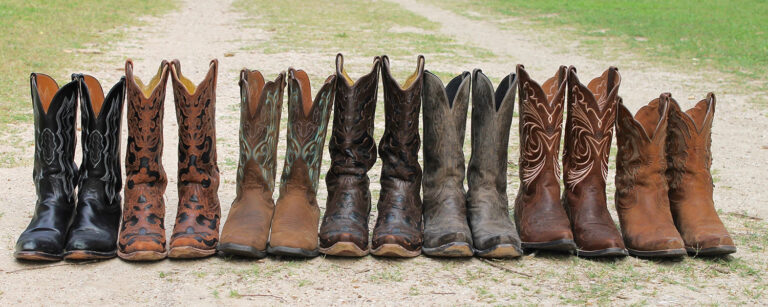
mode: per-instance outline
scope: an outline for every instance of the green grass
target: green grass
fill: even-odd
[[[172,8],[176,5],[171,1],[133,0],[118,1],[114,0],[72,0],[68,1],[46,0],[38,1],[16,0],[3,0],[0,4],[0,69],[0,126],[6,128],[10,124],[32,121],[32,111],[30,107],[28,77],[31,72],[39,72],[49,74],[56,79],[60,86],[69,81],[69,76],[73,71],[63,71],[89,59],[92,55],[78,54],[72,50],[91,48],[95,44],[101,47],[103,43],[119,37],[119,31],[103,32],[119,26],[135,24],[137,16],[160,13]]]
[[[589,0],[558,1],[554,0],[529,1],[515,0],[448,0],[440,4],[468,17],[478,17],[469,13],[470,9],[483,14],[494,13],[524,18],[545,25],[550,29],[572,28],[586,36],[583,42],[598,48],[605,47],[606,38],[615,38],[626,44],[630,51],[642,53],[671,62],[695,65],[710,65],[722,71],[763,80],[768,72],[768,2],[758,0],[689,0],[669,1],[655,0],[633,1],[629,0],[611,1]]]

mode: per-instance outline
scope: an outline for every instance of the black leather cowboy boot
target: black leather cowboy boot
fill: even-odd
[[[454,257],[470,257],[474,254],[472,236],[467,218],[466,195],[464,187],[465,169],[463,148],[470,91],[470,72],[465,72],[451,80],[445,88],[437,75],[425,71],[422,94],[423,101],[424,165],[423,181],[424,233],[423,253],[431,256]]]
[[[115,84],[106,96],[98,80],[91,76],[78,74],[72,77],[79,83],[81,102],[81,137],[83,158],[80,166],[76,215],[69,230],[68,241],[64,258],[78,260],[116,257],[117,245],[117,236],[121,213],[121,198],[122,180],[120,164],[120,130],[125,89],[125,77]]]
[[[34,113],[35,147],[33,174],[37,197],[34,215],[27,228],[20,236],[16,244],[14,256],[18,259],[52,261],[60,260],[63,255],[64,245],[74,206],[74,188],[77,181],[77,167],[74,161],[76,109],[78,96],[78,81],[73,81],[60,88],[52,78],[46,75],[33,73],[30,77],[31,93]]]

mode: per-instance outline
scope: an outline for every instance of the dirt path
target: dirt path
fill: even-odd
[[[31,193],[30,166],[0,170],[5,176],[6,188],[0,189],[0,241],[0,305],[45,302],[72,305],[94,305],[136,303],[143,305],[232,304],[244,305],[313,304],[439,305],[522,302],[548,304],[579,303],[581,298],[602,302],[629,303],[652,297],[656,303],[680,304],[689,299],[724,302],[729,296],[751,287],[749,269],[765,266],[763,253],[737,254],[748,262],[739,266],[686,259],[682,264],[653,262],[630,258],[616,262],[596,262],[558,255],[530,255],[515,261],[487,262],[476,259],[442,260],[421,257],[411,260],[318,258],[304,261],[273,258],[252,261],[214,257],[203,260],[135,264],[116,260],[79,264],[63,262],[47,266],[18,262],[12,258],[14,242],[31,217],[35,196]],[[224,217],[234,197],[239,109],[238,70],[243,67],[260,69],[269,80],[290,64],[320,76],[334,72],[332,53],[307,54],[288,51],[267,55],[247,47],[276,35],[274,30],[245,27],[240,20],[259,16],[247,16],[230,8],[231,1],[183,1],[179,10],[160,18],[147,19],[146,25],[126,31],[125,39],[84,65],[87,71],[110,85],[121,76],[126,55],[135,61],[135,73],[147,81],[162,59],[180,58],[183,73],[196,83],[205,75],[210,58],[219,58],[220,66],[217,94],[217,134],[222,183],[219,193]],[[624,79],[621,94],[634,110],[664,90],[670,90],[687,106],[693,105],[688,95],[699,97],[713,89],[720,97],[713,146],[719,180],[715,199],[722,210],[768,217],[768,191],[761,186],[767,179],[759,164],[768,159],[766,133],[762,131],[767,119],[749,106],[747,96],[733,93],[714,82],[701,82],[704,77],[664,71],[627,60],[621,71]],[[442,31],[465,43],[490,49],[506,63],[477,62],[462,68],[451,63],[427,62],[427,68],[458,72],[478,66],[495,79],[513,70],[516,63],[525,63],[534,77],[541,80],[554,72],[558,64],[577,63],[583,79],[597,75],[609,64],[564,52],[545,43],[545,36],[523,29],[519,31],[501,30],[495,24],[475,22],[441,9],[407,0],[395,0],[408,9],[442,24]],[[165,153],[163,160],[168,176],[166,227],[170,233],[176,211],[176,123],[171,88],[165,101]],[[663,277],[675,281],[696,279],[695,286],[663,283]],[[614,281],[611,289],[599,290],[593,280]],[[324,183],[321,179],[319,203],[325,204]],[[380,164],[371,172],[374,191]],[[369,63],[369,59],[348,58],[348,62]],[[517,150],[510,150],[510,161],[517,160]],[[377,136],[382,134],[383,123],[377,125]],[[282,166],[282,140],[278,173]],[[351,71],[352,76],[359,76],[363,71]],[[327,150],[323,171],[328,167]]]

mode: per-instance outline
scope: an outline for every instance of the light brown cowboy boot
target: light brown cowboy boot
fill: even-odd
[[[669,185],[669,199],[675,223],[685,243],[685,248],[689,254],[708,256],[724,255],[737,252],[733,241],[716,212],[713,200],[713,183],[710,171],[712,157],[711,150],[711,131],[716,103],[715,95],[709,92],[706,98],[697,103],[695,107],[683,112],[675,100],[670,98],[669,127],[667,137],[667,178]]]
[[[619,101],[616,126],[618,150],[617,155],[615,184],[616,188],[615,201],[624,240],[630,255],[641,257],[680,257],[686,254],[682,239],[674,225],[667,195],[668,189],[665,174],[667,167],[665,144],[667,136],[668,108],[670,96],[666,92],[639,110],[635,116]]]
[[[320,213],[316,198],[326,133],[335,94],[335,75],[329,76],[315,97],[314,104],[311,98],[310,80],[305,71],[290,68],[288,74],[288,124],[286,157],[281,179],[280,194],[275,208],[268,251],[271,254],[302,257],[314,257],[318,255],[318,228]]]
[[[275,81],[265,82],[261,73],[256,70],[242,69],[240,76],[241,102],[240,137],[240,155],[237,176],[236,196],[222,230],[220,242],[217,249],[227,254],[261,258],[265,257],[270,228],[275,205],[272,197],[275,179],[277,147],[285,81],[285,73],[280,73]]]

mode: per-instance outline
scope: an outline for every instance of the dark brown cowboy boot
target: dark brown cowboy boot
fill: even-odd
[[[424,145],[423,150],[424,164],[423,191],[424,221],[424,236],[423,253],[432,256],[455,257],[470,257],[474,254],[472,236],[467,220],[466,193],[464,187],[465,169],[463,148],[470,91],[471,76],[469,72],[465,72],[451,80],[445,88],[437,75],[425,71],[422,95],[424,112],[423,117]]]
[[[666,92],[639,110],[635,116],[619,101],[616,125],[617,141],[618,147],[615,178],[616,188],[615,200],[623,237],[630,255],[641,257],[678,257],[686,255],[682,238],[675,227],[670,209],[667,184],[665,174],[667,167],[665,144],[667,134],[668,108],[670,96]]]
[[[243,69],[240,74],[241,102],[240,135],[240,155],[237,176],[236,196],[222,230],[220,242],[217,248],[224,253],[259,258],[265,257],[270,228],[275,205],[272,197],[276,172],[276,160],[280,121],[285,83],[285,73],[280,73],[274,82],[266,82],[259,71]]]
[[[610,67],[600,77],[593,79],[587,87],[579,82],[575,67],[571,66],[568,72],[568,99],[563,160],[564,182],[565,189],[562,200],[571,222],[576,243],[578,247],[577,255],[587,257],[610,256],[623,256],[627,254],[622,238],[608,210],[606,200],[606,181],[610,148],[618,101],[618,91],[621,80],[617,67]]]
[[[355,82],[348,76],[343,66],[343,56],[339,53],[336,58],[336,95],[335,99],[333,128],[329,146],[331,165],[326,177],[326,183],[328,190],[328,201],[319,234],[319,249],[323,254],[341,256],[366,256],[369,251],[368,219],[371,208],[371,194],[369,188],[370,183],[367,173],[376,161],[376,147],[373,135],[379,71],[381,61],[379,56],[374,58],[372,71]]]
[[[478,256],[489,258],[510,258],[522,255],[521,243],[514,224],[509,217],[508,201],[506,193],[507,156],[510,127],[513,115],[515,95],[518,80],[515,74],[509,74],[500,83],[495,93],[492,82],[477,68],[472,74],[472,95],[471,144],[472,152],[467,173],[468,183],[467,204],[470,224],[472,231],[474,247]]]
[[[27,227],[16,242],[14,257],[18,259],[38,261],[57,261],[62,259],[67,239],[67,232],[75,207],[75,189],[78,179],[78,171],[74,159],[76,140],[76,131],[77,105],[79,94],[78,81],[74,80],[61,87],[49,76],[43,74],[31,73],[30,78],[31,94],[34,117],[34,137],[35,145],[33,175],[37,199],[33,216]]]
[[[546,80],[542,86],[530,78],[522,65],[518,65],[517,70],[519,89],[519,107],[520,119],[519,123],[520,143],[519,170],[520,186],[515,202],[515,221],[524,249],[533,249],[571,252],[576,250],[570,222],[560,200],[560,172],[559,155],[567,79],[567,67],[561,66],[553,77]]]
[[[215,119],[217,74],[218,62],[215,58],[209,65],[209,70],[205,78],[196,86],[182,74],[179,60],[174,60],[171,64],[171,73],[179,135],[178,152],[178,191],[179,199],[177,215],[171,239],[168,257],[175,258],[198,258],[215,254],[219,236],[220,205],[218,197],[219,173],[217,161]]]
[[[156,74],[146,86],[133,72],[133,62],[129,59],[125,63],[126,85],[126,110],[128,134],[125,164],[126,179],[122,220],[118,243],[118,256],[124,260],[139,261],[159,260],[166,257],[166,239],[164,222],[165,210],[164,195],[167,183],[166,173],[162,164],[163,140],[163,121],[165,92],[169,69],[168,61],[162,62]]]
[[[335,93],[335,76],[329,76],[315,97],[314,104],[311,98],[310,80],[305,71],[290,68],[288,74],[288,124],[286,157],[281,180],[280,193],[273,218],[268,253],[280,255],[303,257],[313,257],[318,255],[318,227],[320,213],[316,198],[326,132]]]
[[[675,224],[685,243],[685,248],[689,254],[708,256],[724,255],[737,252],[733,241],[716,212],[713,200],[713,183],[710,171],[712,157],[711,148],[711,130],[715,112],[716,100],[713,93],[708,93],[706,98],[697,103],[695,107],[683,112],[675,100],[670,98],[669,125],[667,136],[667,156],[668,166],[666,174],[669,185],[669,200]]]
[[[417,70],[401,85],[391,76],[388,56],[383,55],[382,78],[385,108],[385,130],[379,145],[379,155],[382,160],[381,186],[380,197],[377,205],[378,215],[372,238],[371,253],[378,256],[397,257],[415,257],[421,253],[422,239],[422,204],[420,194],[422,171],[418,161],[418,154],[420,145],[419,128],[419,116],[421,105],[422,78],[424,69],[424,56],[417,56]]]

